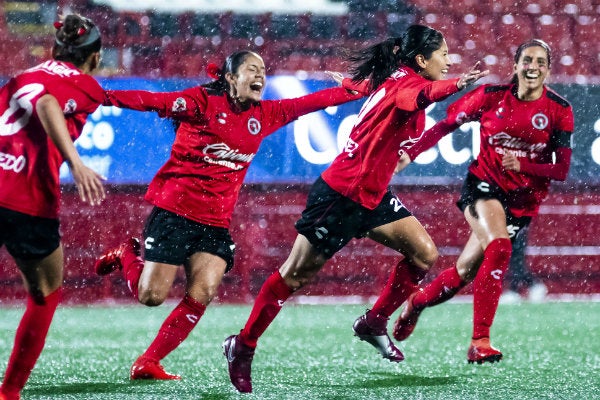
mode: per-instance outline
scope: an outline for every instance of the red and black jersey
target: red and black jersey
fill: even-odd
[[[29,215],[47,218],[57,218],[60,200],[59,169],[64,159],[43,128],[37,116],[36,105],[39,98],[46,94],[54,96],[62,108],[70,135],[73,140],[78,138],[89,114],[95,111],[104,100],[104,92],[94,78],[83,73],[71,63],[49,60],[16,76],[0,89],[0,206]]]
[[[399,158],[399,153],[420,139],[425,126],[425,108],[432,103],[441,100],[458,91],[457,84],[458,79],[432,81],[422,77],[406,66],[397,70],[381,85],[370,96],[365,102],[343,151],[323,173],[322,177],[330,187],[345,196],[369,209],[375,209],[385,194]],[[345,80],[344,85],[352,89],[359,88],[348,86]]]
[[[213,226],[228,228],[237,198],[248,168],[264,138],[290,122],[305,114],[360,98],[341,87],[327,89],[298,98],[279,100],[266,100],[254,103],[246,111],[236,111],[228,95],[210,95],[204,87],[193,87],[180,92],[156,93],[144,91],[108,91],[106,104],[142,111],[157,111],[160,116],[173,118],[180,122],[169,159],[160,169],[151,182],[145,197],[150,203],[194,221]]]
[[[552,153],[561,147],[570,147],[571,137],[574,127],[574,118],[570,103],[546,87],[540,98],[534,101],[523,101],[518,99],[516,93],[516,85],[500,86],[485,85],[477,89],[460,99],[448,108],[448,120],[479,120],[481,124],[480,133],[480,153],[470,166],[469,171],[482,180],[493,182],[505,191],[520,194],[521,200],[511,209],[516,216],[536,216],[540,204],[547,194],[551,178],[525,173],[505,170],[502,166],[502,157],[505,152],[510,152],[526,163],[539,164],[553,164]]]
[[[477,157],[469,167],[469,171],[480,179],[497,185],[513,199],[509,207],[515,216],[536,216],[540,203],[546,197],[551,179],[565,179],[570,162],[570,146],[574,123],[572,106],[564,99],[546,86],[540,99],[532,101],[518,100],[516,85],[482,85],[464,96],[449,106],[446,119],[439,122],[426,132],[421,142],[407,152],[412,159],[432,145],[444,135],[452,131],[462,124],[471,121],[480,121],[480,151]],[[503,168],[502,159],[505,153],[511,153],[519,159],[521,166],[521,172],[510,171]]]

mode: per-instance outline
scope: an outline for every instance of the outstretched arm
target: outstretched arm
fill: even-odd
[[[205,92],[196,88],[192,88],[179,92],[153,92],[141,90],[106,90],[103,105],[112,106],[140,111],[151,111],[158,112],[161,117],[167,117],[179,119],[190,118],[196,116],[205,109],[206,99]]]
[[[44,129],[68,164],[79,192],[80,197],[84,202],[88,202],[92,205],[99,204],[105,197],[105,193],[102,181],[104,178],[83,164],[81,159],[70,136],[63,113],[55,97],[46,93],[36,102],[36,111]]]
[[[404,149],[404,151],[412,162],[418,155],[432,147],[444,136],[450,133],[459,127],[461,125],[456,122],[452,122],[447,119],[444,119],[435,124],[434,126],[424,132],[415,144],[408,148]]]
[[[416,105],[418,109],[424,109],[433,103],[441,101],[458,91],[463,89],[489,74],[489,70],[479,71],[479,61],[468,71],[459,78],[444,80],[433,81],[421,90],[416,99]]]

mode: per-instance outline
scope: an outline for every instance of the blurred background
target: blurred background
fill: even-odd
[[[203,74],[203,66],[210,61],[220,61],[234,49],[251,46],[262,54],[271,74],[330,69],[339,69],[343,59],[340,50],[377,42],[389,36],[399,36],[410,23],[422,23],[437,28],[445,34],[454,62],[468,66],[482,59],[493,72],[493,79],[502,79],[510,75],[510,62],[519,43],[532,37],[541,37],[550,44],[556,55],[553,71],[555,83],[598,83],[600,43],[597,39],[600,32],[598,0],[459,0],[450,2],[439,0],[320,0],[219,0],[183,0],[176,2],[130,0],[16,1],[5,0],[0,10],[0,37],[2,54],[11,54],[0,61],[0,76],[10,76],[24,65],[31,65],[47,57],[53,22],[58,13],[79,12],[97,22],[103,32],[104,50],[102,76],[197,77]]]
[[[181,0],[174,2],[147,0],[4,1],[0,2],[0,84],[15,74],[50,57],[54,31],[52,24],[60,14],[77,13],[87,16],[99,26],[103,36],[103,60],[97,76],[104,88],[173,91],[207,82],[205,67],[210,61],[220,65],[228,54],[247,47],[263,55],[269,76],[264,98],[297,97],[335,84],[324,76],[323,70],[347,71],[346,52],[401,34],[412,23],[422,23],[444,32],[454,65],[450,75],[458,75],[480,60],[492,71],[484,82],[505,83],[511,79],[514,53],[519,43],[536,37],[545,40],[553,49],[552,71],[549,85],[573,104],[576,120],[571,171],[567,182],[556,182],[531,230],[525,263],[547,287],[551,297],[600,296],[600,240],[597,235],[600,218],[600,0],[454,0],[373,1],[359,0]],[[119,274],[101,280],[91,272],[95,257],[131,236],[139,236],[150,206],[142,200],[145,187],[168,156],[174,135],[172,125],[152,114],[102,107],[90,117],[77,146],[87,165],[108,177],[109,199],[100,207],[93,208],[79,203],[66,167],[60,172],[64,185],[61,226],[67,258],[65,296],[68,302],[132,301]],[[306,116],[265,140],[248,173],[231,229],[237,248],[235,269],[226,278],[217,301],[250,302],[265,278],[285,260],[295,236],[294,223],[303,208],[308,187],[338,153],[361,106],[359,101]],[[454,264],[469,231],[454,203],[468,164],[478,152],[478,125],[471,124],[448,136],[391,182],[399,197],[429,231],[442,255],[431,275]],[[303,289],[305,298],[363,302],[379,292],[398,256],[389,250],[368,241],[354,241],[331,260],[315,283]],[[23,298],[24,293],[16,267],[4,249],[0,249],[0,305]],[[450,99],[427,110],[428,126],[444,116],[444,109]],[[183,273],[172,290],[175,297],[182,294]]]

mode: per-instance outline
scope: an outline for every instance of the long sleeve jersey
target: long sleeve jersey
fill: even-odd
[[[37,115],[36,106],[38,100],[44,95],[49,94],[55,97],[63,111],[71,138],[75,141],[80,135],[88,115],[94,112],[104,99],[104,91],[93,77],[83,73],[71,63],[49,60],[16,76],[0,89],[0,206],[29,215],[47,218],[58,218],[60,200],[59,169],[64,160],[59,151],[45,131]]]
[[[108,91],[106,104],[142,111],[156,111],[162,117],[172,118],[180,122],[169,158],[150,183],[145,199],[154,205],[195,221],[212,226],[228,228],[241,187],[248,168],[264,138],[283,126],[306,114],[331,106],[340,104],[363,97],[351,93],[340,87],[327,89],[297,98],[278,100],[265,100],[254,103],[246,110],[238,111],[227,94],[219,95],[209,94],[205,88],[198,86],[178,92],[158,93],[143,91]]]
[[[545,86],[540,99],[532,101],[519,100],[516,93],[516,85],[482,85],[459,99],[448,107],[447,117],[428,130],[417,144],[406,150],[412,160],[423,151],[434,145],[440,138],[451,132],[464,123],[471,121],[480,121],[480,151],[478,157],[469,165],[469,171],[481,180],[495,184],[509,195],[511,212],[517,216],[535,216],[543,199],[546,197],[551,179],[565,180],[568,172],[571,154],[570,144],[574,126],[574,119],[571,105],[563,98]],[[511,153],[519,159],[521,167],[519,172],[507,170],[502,166],[502,158],[505,153]]]
[[[373,92],[365,102],[351,131],[350,136],[343,150],[323,173],[322,177],[332,189],[369,209],[377,208],[386,191],[399,159],[399,152],[418,141],[424,130],[425,124],[425,108],[432,103],[443,99],[458,91],[457,83],[458,79],[431,81],[415,73],[411,68],[401,67]],[[350,86],[350,82],[344,80],[344,84],[351,89],[361,89]]]

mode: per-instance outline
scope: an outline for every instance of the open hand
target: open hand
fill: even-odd
[[[479,60],[469,71],[463,74],[457,83],[457,87],[460,89],[466,88],[465,87],[474,83],[478,80],[490,74],[488,69],[483,71],[479,70],[480,64]]]

